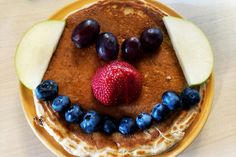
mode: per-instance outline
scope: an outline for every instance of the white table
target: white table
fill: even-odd
[[[236,157],[236,121],[236,96],[236,0],[160,0],[169,5],[202,28],[211,42],[215,55],[215,96],[212,111],[206,124],[199,136],[188,149],[181,154],[181,156],[201,157],[205,156],[209,157],[222,156]],[[23,112],[19,103],[17,87],[18,84],[16,76],[13,61],[14,55],[17,44],[25,31],[33,24],[46,18],[58,9],[68,3],[73,2],[73,0],[0,0],[0,157],[10,157],[14,156],[23,157],[50,157],[54,156],[36,137],[31,130],[25,119]]]

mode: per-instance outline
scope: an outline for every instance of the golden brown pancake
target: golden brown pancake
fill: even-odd
[[[150,113],[154,105],[161,102],[161,97],[164,92],[168,90],[173,90],[180,93],[186,86],[186,82],[163,23],[162,17],[166,15],[153,6],[150,6],[139,1],[125,0],[127,1],[105,1],[99,2],[89,7],[71,14],[66,20],[66,26],[57,48],[53,56],[43,79],[46,80],[55,80],[59,86],[59,95],[68,95],[73,103],[78,103],[86,110],[92,109],[97,111],[102,114],[106,114],[111,116],[118,120],[125,116],[130,116],[134,118],[141,112],[145,112]],[[160,48],[155,52],[151,54],[147,54],[142,58],[136,62],[132,63],[143,76],[143,82],[141,95],[133,102],[129,104],[120,104],[116,106],[104,106],[97,101],[92,94],[91,85],[91,80],[97,69],[107,63],[102,61],[97,55],[94,44],[86,48],[79,49],[75,47],[71,40],[71,35],[76,25],[88,18],[92,18],[99,22],[101,28],[101,32],[112,32],[118,39],[120,46],[126,37],[140,36],[141,32],[150,27],[160,27],[164,34],[164,40]],[[97,132],[90,134],[86,134],[80,129],[79,125],[69,125],[56,113],[50,108],[50,104],[45,104],[41,102],[44,112],[43,116],[44,124],[52,128],[57,137],[62,140],[68,137],[77,144],[84,142],[86,145],[85,151],[88,152],[87,156],[91,156],[92,152],[97,152],[109,148],[113,149],[113,154],[130,155],[134,155],[133,151],[140,148],[144,148],[144,151],[139,151],[135,153],[141,155],[153,155],[167,150],[183,137],[184,131],[192,122],[197,114],[198,110],[194,109],[187,111],[172,113],[168,119],[160,123],[154,123],[150,129],[145,131],[139,131],[130,136],[124,136],[117,132],[111,135],[104,135],[103,133]],[[165,146],[158,151],[147,151],[145,147],[152,149],[160,143],[164,143]],[[178,131],[175,137],[173,131]],[[118,61],[123,59],[119,56]],[[122,153],[123,147],[125,151]],[[109,154],[104,155],[109,157]]]

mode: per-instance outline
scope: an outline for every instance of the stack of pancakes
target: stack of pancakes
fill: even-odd
[[[101,1],[88,7],[71,14],[66,20],[66,26],[57,48],[51,60],[43,79],[46,80],[55,80],[59,86],[59,94],[69,96],[72,102],[80,104],[86,110],[92,109],[98,111],[99,113],[109,115],[118,120],[125,116],[129,116],[134,118],[141,112],[145,112],[150,113],[154,105],[161,102],[161,97],[164,92],[168,90],[173,90],[180,93],[187,85],[182,71],[161,18],[166,15],[155,7],[140,1],[123,0],[119,1],[110,1]],[[94,45],[81,49],[76,48],[71,40],[71,35],[76,25],[88,18],[94,19],[100,23],[101,28],[101,32],[111,32],[117,37],[120,45],[127,37],[140,36],[141,32],[147,28],[154,27],[160,27],[164,35],[164,40],[157,52],[146,55],[136,62],[132,63],[143,76],[142,92],[138,99],[130,104],[121,104],[117,106],[104,106],[98,103],[92,94],[91,85],[91,80],[97,69],[106,63],[98,58]],[[51,108],[49,103],[39,102],[35,96],[35,101],[37,116],[42,120],[43,126],[70,154],[77,156],[146,156],[159,154],[169,149],[183,138],[186,130],[200,111],[200,106],[201,102],[195,107],[187,111],[180,111],[170,115],[168,119],[160,123],[154,123],[150,129],[143,131],[139,131],[129,136],[124,136],[117,132],[111,135],[104,135],[103,133],[97,132],[90,134],[86,134],[80,129],[79,125],[69,125],[56,113]],[[203,93],[204,87],[202,86],[200,90],[201,95]],[[123,60],[119,55],[118,60]]]

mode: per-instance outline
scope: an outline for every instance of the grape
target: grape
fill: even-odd
[[[122,47],[122,56],[127,60],[135,60],[141,57],[142,52],[142,48],[141,43],[139,39],[140,38],[134,37],[130,37],[132,38],[128,38],[123,42]]]
[[[99,34],[100,30],[100,26],[99,26],[98,22],[92,19],[87,19],[76,26],[72,34],[72,36],[71,38],[73,42],[77,48],[81,48],[86,47],[94,42]]]
[[[109,32],[104,32],[106,33],[101,33],[98,38],[96,44],[96,50],[98,54],[99,57],[105,61],[115,60],[117,58],[119,50],[119,47],[117,39],[113,34]]]
[[[162,31],[158,28],[149,28],[142,32],[141,37],[141,42],[143,47],[146,52],[152,52],[159,48],[161,44],[163,41],[163,35]]]

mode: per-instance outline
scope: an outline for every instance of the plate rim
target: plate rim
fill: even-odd
[[[191,126],[187,129],[186,134],[183,139],[176,144],[172,149],[160,155],[161,156],[177,156],[187,148],[197,137],[203,128],[209,116],[211,109],[213,101],[214,91],[214,74],[212,73],[208,80],[206,91],[206,95],[204,99],[205,111],[204,115],[202,109],[201,113],[195,119]],[[19,81],[19,91],[20,103],[22,107],[25,117],[27,121],[34,133],[37,137],[43,144],[47,148],[53,153],[58,156],[62,156],[73,157],[72,155],[65,151],[63,147],[56,142],[44,129],[37,126],[34,122],[32,118],[33,114],[26,111],[29,110],[26,104],[26,93],[30,93],[32,97],[32,91],[26,87]],[[98,1],[96,0],[77,0],[77,1],[70,3],[59,9],[48,18],[56,20],[63,19],[70,13],[78,10],[85,5],[87,5]],[[184,18],[183,16],[172,8],[158,1],[152,0],[142,0],[153,5],[168,14],[177,17]],[[47,133],[46,138],[43,134]],[[34,104],[32,108],[35,110]],[[34,116],[36,115],[34,110]],[[30,98],[33,99],[33,97]],[[185,138],[188,137],[188,139]]]

